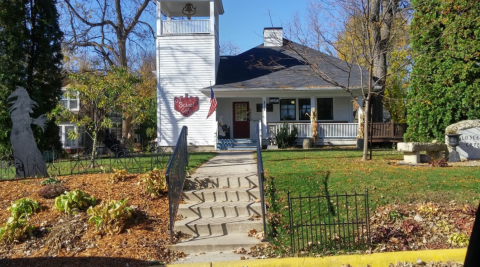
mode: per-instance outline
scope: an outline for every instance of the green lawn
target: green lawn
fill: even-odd
[[[81,160],[74,159],[70,160],[63,159],[47,164],[48,172],[50,176],[61,176],[74,174],[93,173],[100,173],[104,171],[109,172],[112,168],[119,169],[125,169],[131,173],[144,173],[150,171],[153,167],[162,168],[166,168],[172,155],[168,153],[152,157],[148,152],[140,157],[110,158],[103,158],[101,157],[95,160],[95,168],[89,168],[90,162],[87,157]],[[189,171],[192,172],[199,166],[207,161],[216,155],[216,153],[189,153]],[[0,162],[0,179],[13,179],[15,175],[15,170],[13,166],[6,168],[5,162]]]
[[[458,203],[463,203],[467,201],[477,203],[480,196],[480,167],[427,167],[397,166],[396,162],[403,159],[403,154],[393,150],[374,150],[372,161],[361,162],[361,150],[350,150],[324,149],[322,150],[291,150],[263,151],[263,160],[267,178],[273,179],[275,188],[280,200],[284,200],[287,190],[293,195],[313,195],[324,194],[326,189],[330,194],[339,193],[369,190],[371,207],[396,202],[431,201],[445,203],[454,200]]]
[[[338,149],[317,149],[315,150],[271,150],[262,152],[266,181],[266,200],[271,204],[269,210],[269,229],[270,237],[275,237],[272,241],[287,251],[292,247],[288,232],[290,228],[287,198],[288,191],[291,197],[322,196],[328,195],[328,198],[310,198],[292,201],[291,205],[293,209],[292,223],[294,231],[297,235],[295,243],[299,242],[300,247],[308,242],[310,238],[333,240],[335,235],[341,235],[342,229],[330,229],[325,225],[334,221],[342,226],[344,222],[351,222],[355,213],[362,213],[366,219],[363,198],[359,198],[360,204],[356,210],[353,205],[355,197],[351,198],[347,201],[342,197],[336,197],[336,193],[343,194],[364,193],[368,188],[369,196],[369,209],[371,214],[377,206],[393,203],[426,202],[448,203],[453,200],[459,204],[468,202],[477,205],[480,197],[480,167],[452,167],[400,166],[395,163],[403,159],[403,154],[393,150],[374,150],[372,161],[361,162],[362,152],[358,150]],[[357,225],[347,225],[346,232],[351,231],[353,235],[358,234]],[[307,225],[302,228],[295,228],[301,224]],[[333,203],[329,208],[326,203]],[[338,249],[344,244],[338,244]]]

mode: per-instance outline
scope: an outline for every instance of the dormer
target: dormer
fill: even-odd
[[[219,15],[222,15],[224,12],[222,0],[193,0],[189,1],[179,0],[157,0],[157,27],[159,35],[178,35],[201,34],[213,34],[218,36]]]

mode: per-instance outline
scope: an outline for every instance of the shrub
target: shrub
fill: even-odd
[[[43,185],[48,185],[61,183],[61,180],[60,180],[55,177],[50,177],[48,178],[41,183]]]
[[[124,169],[119,170],[114,168],[113,167],[113,172],[110,176],[111,182],[114,183],[121,181],[123,181],[127,178],[128,174],[126,170]]]
[[[284,122],[282,126],[278,129],[275,136],[276,142],[279,148],[285,148],[292,147],[294,144],[297,138],[298,131],[297,127],[293,126],[291,131],[290,132],[290,127],[288,123]]]
[[[27,220],[23,219],[10,217],[3,227],[0,228],[0,242],[5,243],[11,243],[15,241],[20,241],[27,234],[30,238],[35,227],[27,224]]]
[[[158,197],[162,195],[163,193],[167,191],[167,187],[165,174],[165,170],[160,170],[156,168],[154,168],[151,172],[147,173],[144,177],[143,180],[145,184],[145,188],[146,192],[150,194],[151,197]]]
[[[11,213],[11,217],[15,220],[25,218],[29,219],[28,218],[28,216],[39,210],[40,210],[40,206],[38,202],[34,200],[27,198],[23,198],[13,202],[11,206],[7,208]]]
[[[91,215],[88,221],[91,225],[92,223],[95,227],[95,232],[99,234],[109,234],[111,235],[120,233],[123,229],[126,223],[132,216],[134,209],[127,206],[127,199],[116,201],[104,202],[99,205],[95,207],[91,207],[87,210],[87,214]]]
[[[59,196],[65,192],[70,190],[69,189],[63,185],[59,184],[48,184],[40,189],[38,193],[38,195],[42,197],[43,198],[49,199],[58,197]]]
[[[11,243],[15,241],[19,241],[26,235],[31,236],[34,229],[34,226],[26,224],[30,214],[31,215],[41,209],[37,201],[27,198],[23,198],[13,202],[11,206],[7,208],[11,213],[11,217],[9,217],[7,222],[0,229],[0,242],[5,243]]]
[[[65,193],[55,198],[55,206],[59,211],[64,212],[70,214],[76,213],[80,210],[84,210],[87,208],[96,204],[96,200],[94,197],[90,197],[87,193],[77,189],[69,192],[65,192]]]

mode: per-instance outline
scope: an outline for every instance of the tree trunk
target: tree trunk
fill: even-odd
[[[129,133],[131,133],[132,123],[132,117],[126,116],[132,114],[125,114],[123,115],[127,118],[123,120],[122,121],[122,138],[125,142],[126,143],[122,144],[126,146],[129,142],[130,141],[128,137],[129,137]]]
[[[371,95],[372,94],[368,93],[366,98],[364,102],[365,102],[364,115],[364,128],[363,132],[364,138],[363,142],[364,142],[363,150],[362,161],[367,161],[368,159],[368,150],[369,146],[368,145],[369,131],[368,131],[370,115],[370,107]]]
[[[91,155],[90,164],[89,168],[94,168],[95,164],[96,147],[97,141],[97,131],[93,131],[93,140],[92,151]]]

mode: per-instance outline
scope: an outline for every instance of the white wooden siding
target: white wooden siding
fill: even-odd
[[[340,121],[353,122],[353,108],[351,100],[351,98],[347,97],[335,97],[333,100],[334,108],[334,112],[333,110],[334,116],[334,120],[336,121]]]
[[[214,35],[187,35],[185,36],[158,36],[158,55],[159,59],[158,76],[158,103],[160,106],[157,112],[159,118],[157,122],[160,136],[160,146],[174,146],[180,133],[182,126],[188,126],[188,141],[189,145],[198,146],[214,146],[215,122],[215,113],[208,120],[206,119],[210,106],[210,98],[199,92],[199,90],[208,87],[215,82],[214,72],[215,68],[215,59],[213,50],[215,39]],[[190,96],[199,98],[199,110],[187,117],[174,110],[174,97],[185,96],[186,93]]]

